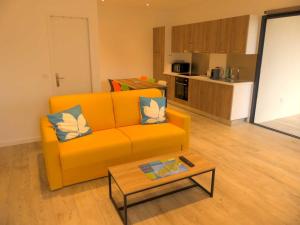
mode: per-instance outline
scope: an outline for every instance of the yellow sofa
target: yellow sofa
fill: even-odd
[[[50,100],[50,113],[62,111],[76,105],[81,105],[83,113],[93,131],[92,134],[65,142],[59,142],[54,131],[46,116],[41,119],[41,127],[43,151],[49,185],[51,190],[58,189],[68,185],[101,177],[107,176],[107,168],[110,166],[157,155],[173,152],[179,152],[188,149],[189,139],[190,117],[186,115],[167,108],[167,123],[148,125],[140,125],[139,96],[152,97],[161,97],[161,92],[156,89],[147,89],[142,90],[108,93],[99,93],[75,95],[52,97]]]

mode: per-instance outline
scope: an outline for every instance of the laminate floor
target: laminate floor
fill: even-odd
[[[300,137],[300,115],[294,115],[296,116],[287,117],[274,120],[262,123],[260,124],[262,125],[278,130],[294,135]]]
[[[131,224],[148,225],[286,225],[300,225],[300,140],[276,133],[269,130],[245,123],[230,127],[200,116],[192,114],[191,145],[191,151],[199,152],[202,156],[214,162],[217,166],[214,198],[209,198],[201,189],[192,189],[137,206],[129,209],[129,220]],[[78,184],[53,192],[48,190],[41,147],[39,143],[0,148],[0,225],[122,225],[121,221],[111,203],[108,196],[108,179],[104,178]],[[200,177],[204,182],[209,178]],[[179,182],[176,186],[185,185]]]

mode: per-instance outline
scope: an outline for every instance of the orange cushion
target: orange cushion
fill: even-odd
[[[92,130],[95,131],[113,128],[115,127],[115,122],[114,118],[112,101],[110,93],[95,93],[91,94],[85,94],[73,95],[50,97],[50,113],[54,113],[62,111],[72,107],[76,105],[80,105],[82,109],[83,114]]]
[[[140,75],[140,80],[148,81],[146,80],[148,80],[148,76],[144,75],[142,75],[141,77]]]
[[[118,127],[134,125],[140,124],[140,113],[139,98],[140,96],[149,97],[161,97],[161,91],[157,89],[145,89],[141,90],[136,90],[130,91],[116,92],[112,93],[112,96],[114,108],[114,112],[116,124],[116,127]]]
[[[121,91],[121,86],[117,81],[113,80],[112,82],[113,88],[115,92]]]
[[[133,154],[147,154],[149,152],[163,154],[167,152],[163,152],[169,149],[173,149],[175,151],[181,150],[183,145],[185,141],[186,132],[182,129],[170,123],[161,123],[163,124],[143,125],[138,125],[123,127],[118,128],[118,130],[122,131],[130,140],[132,144],[132,148]]]
[[[97,163],[103,163],[111,161],[117,159],[125,158],[129,156],[131,152],[131,145],[130,141],[123,133],[116,129],[108,129],[106,130],[98,131],[86,136],[72,140],[67,142],[59,143],[60,154],[62,169],[65,170],[91,165]]]

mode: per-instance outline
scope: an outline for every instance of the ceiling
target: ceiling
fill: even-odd
[[[142,7],[147,8],[146,4],[148,3],[151,5],[148,7],[156,10],[171,11],[175,11],[182,8],[189,7],[192,5],[197,4],[204,1],[205,0],[104,0],[104,3],[100,0],[99,1],[103,4],[112,4],[116,4],[120,7],[121,6],[134,7],[138,8]]]

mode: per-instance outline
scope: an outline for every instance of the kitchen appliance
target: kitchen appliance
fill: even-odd
[[[211,70],[211,76],[210,78],[214,80],[218,80],[220,79],[222,75],[222,71],[223,71],[221,67],[217,67]]]
[[[188,101],[188,88],[189,80],[188,78],[176,77],[175,82],[175,97],[182,100]]]
[[[173,63],[172,66],[172,72],[182,74],[189,74],[190,70],[190,63]]]

